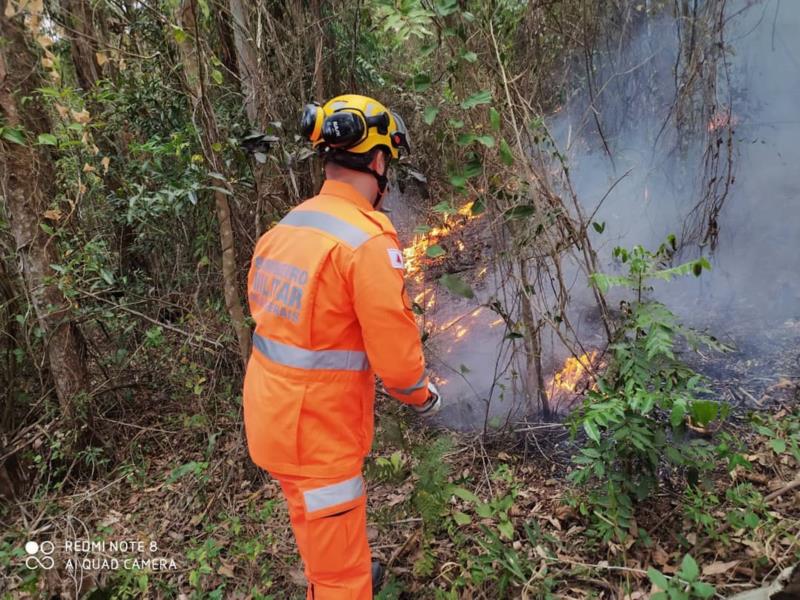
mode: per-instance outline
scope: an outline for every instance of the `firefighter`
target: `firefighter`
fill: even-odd
[[[300,127],[324,159],[326,179],[318,195],[297,206],[257,242],[248,277],[248,299],[256,327],[244,384],[244,420],[250,457],[278,481],[287,500],[289,516],[308,581],[308,597],[317,600],[362,600],[371,598],[379,586],[383,568],[372,560],[366,534],[366,498],[361,466],[373,440],[374,373],[380,376],[388,394],[426,416],[439,411],[442,398],[426,374],[420,336],[405,288],[403,256],[394,226],[380,209],[387,186],[387,169],[400,150],[410,151],[408,134],[401,118],[374,99],[358,95],[342,95],[323,105],[306,105]]]

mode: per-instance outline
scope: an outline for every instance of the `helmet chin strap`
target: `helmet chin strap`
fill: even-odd
[[[388,179],[385,173],[382,175],[373,170],[369,169],[369,171],[375,178],[377,182],[378,186],[378,191],[372,203],[373,207],[377,207],[381,200],[387,188],[388,184]]]

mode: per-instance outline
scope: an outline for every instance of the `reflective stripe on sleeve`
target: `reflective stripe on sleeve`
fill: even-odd
[[[291,367],[304,369],[323,370],[365,371],[369,369],[369,362],[365,352],[350,350],[310,350],[285,344],[254,333],[253,340],[254,346],[266,357],[276,363]]]
[[[405,395],[411,394],[413,392],[423,388],[425,385],[426,375],[424,371],[421,377],[413,386],[406,388],[386,388],[389,390]]]
[[[361,475],[359,475],[350,479],[334,484],[312,490],[305,491],[303,494],[307,512],[314,512],[333,507],[360,498],[364,493],[364,484]]]
[[[334,236],[353,248],[357,248],[370,238],[369,234],[365,233],[357,227],[335,216],[319,211],[296,210],[289,212],[278,224],[288,225],[296,227],[317,229]]]

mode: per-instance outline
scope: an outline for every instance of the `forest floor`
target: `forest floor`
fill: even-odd
[[[532,424],[523,433],[488,437],[433,430],[412,418],[397,403],[380,400],[374,450],[365,467],[369,499],[369,537],[374,555],[389,568],[383,598],[647,598],[653,590],[646,570],[652,566],[669,576],[676,573],[686,553],[698,562],[702,579],[714,585],[720,598],[761,584],[800,560],[800,415],[796,408],[797,382],[778,382],[769,389],[769,410],[727,425],[745,445],[750,468],[721,469],[705,488],[691,489],[665,478],[655,498],[638,506],[624,543],[601,542],[575,509],[574,490],[568,481],[570,451],[565,428],[557,424]],[[186,414],[186,407],[163,405],[160,410],[106,421],[118,468],[95,472],[79,489],[41,488],[35,495],[4,510],[0,562],[5,570],[3,598],[303,598],[304,578],[278,485],[251,465],[246,453],[237,406],[213,422]],[[29,569],[24,566],[26,539],[55,541],[55,569]],[[105,541],[104,548],[66,551],[65,540]],[[133,568],[123,559],[151,559],[150,570]],[[109,544],[128,540],[127,552]]]

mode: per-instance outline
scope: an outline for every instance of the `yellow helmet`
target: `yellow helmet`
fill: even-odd
[[[363,154],[377,147],[383,147],[394,159],[398,158],[400,147],[410,154],[410,147],[407,130],[403,121],[398,114],[390,110],[375,99],[360,95],[348,94],[335,97],[322,106],[313,103],[305,106],[301,122],[301,132],[312,142],[314,147],[324,152],[334,149],[342,150],[355,154]]]

